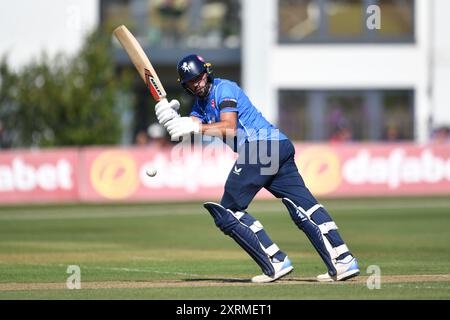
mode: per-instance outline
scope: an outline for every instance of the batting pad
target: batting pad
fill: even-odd
[[[256,235],[263,249],[269,257],[273,257],[277,252],[280,259],[279,260],[284,260],[286,255],[282,252],[281,252],[279,247],[272,241],[264,229],[263,225],[251,215],[247,212],[243,211],[232,212],[233,214],[239,221],[243,223],[253,231]]]
[[[233,211],[225,208],[219,204],[211,202],[206,202],[203,206],[207,209],[212,216],[217,227],[225,234],[231,237],[238,243],[240,247],[244,249],[261,268],[264,274],[270,277],[274,276],[275,272],[274,268],[268,256],[262,247],[256,234],[248,226],[241,222],[234,215]]]
[[[283,198],[282,201],[285,205],[290,213],[291,217],[297,226],[305,233],[312,244],[324,262],[327,267],[330,276],[335,276],[337,272],[330,254],[329,248],[331,248],[330,244],[327,245],[328,240],[323,234],[321,230],[309,217],[304,210],[294,204],[291,200],[287,198]]]

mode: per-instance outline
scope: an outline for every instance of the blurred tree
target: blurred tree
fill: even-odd
[[[70,146],[115,144],[119,143],[122,133],[120,118],[125,105],[116,103],[117,94],[129,90],[131,83],[129,74],[117,75],[112,58],[111,32],[97,30],[89,35],[79,52],[74,57],[68,57],[61,54],[50,60],[45,54],[37,61],[23,67],[20,71],[14,72],[8,68],[7,59],[3,58],[0,63],[0,117],[7,131],[14,132],[13,146],[17,147],[40,146]]]
[[[7,148],[11,147],[13,142],[11,138],[12,133],[15,132],[14,127],[14,118],[17,113],[17,103],[14,103],[13,95],[15,86],[16,88],[17,76],[9,69],[5,56],[0,62],[0,121],[1,129],[0,144],[0,148]],[[11,137],[8,142],[5,141],[7,136]]]

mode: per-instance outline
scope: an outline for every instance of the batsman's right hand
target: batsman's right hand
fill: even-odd
[[[167,99],[162,99],[164,100],[159,101],[155,106],[156,115],[159,123],[164,126],[169,121],[180,116],[177,112],[180,106],[180,104],[178,100],[174,99],[169,102]]]

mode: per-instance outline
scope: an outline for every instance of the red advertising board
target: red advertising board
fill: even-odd
[[[26,150],[0,151],[0,203],[19,203],[31,202],[35,203],[50,202],[72,202],[78,200],[78,176],[79,172],[78,161],[78,149],[61,149],[57,150]]]
[[[334,197],[402,195],[437,195],[450,194],[450,145],[426,145],[420,146],[412,144],[350,144],[296,145],[297,153],[296,162],[308,186],[314,194]]]
[[[31,151],[19,150],[0,152],[0,203],[70,202],[149,201],[220,200],[224,184],[236,158],[235,154],[225,146],[189,147],[177,145],[173,148],[161,150],[149,147],[111,148],[87,148]],[[296,163],[308,187],[317,197],[346,197],[400,195],[450,195],[450,145],[380,144],[356,144],[296,144]],[[156,168],[158,172],[154,177],[146,176],[146,168]],[[257,198],[268,198],[272,197],[266,190],[258,193]]]
[[[82,186],[80,196],[83,201],[156,201],[179,200],[206,199],[218,200],[222,194],[224,185],[230,169],[236,157],[233,152],[221,146],[217,148],[198,148],[180,145],[170,149],[161,150],[145,147],[140,147],[117,149],[91,148],[82,150],[82,156],[86,172],[81,182]],[[147,176],[146,169],[154,167],[157,171],[156,176],[152,177]]]

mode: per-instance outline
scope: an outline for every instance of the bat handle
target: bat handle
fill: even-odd
[[[158,102],[163,102],[167,103],[168,101],[166,97],[165,96],[163,97],[159,100],[156,102],[160,103]]]

